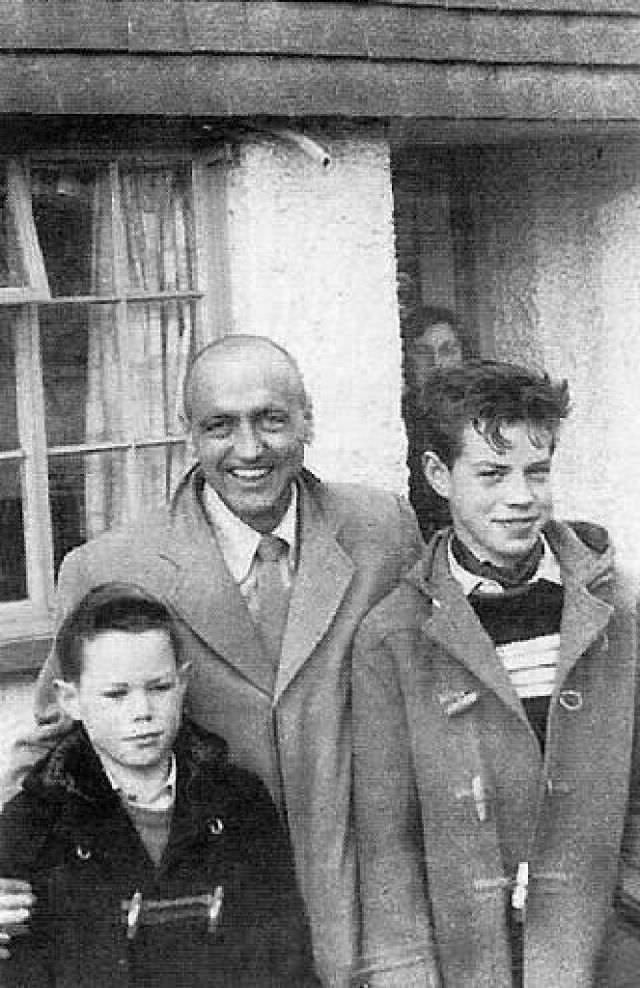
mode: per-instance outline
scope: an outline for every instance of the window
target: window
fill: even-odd
[[[97,160],[48,157],[0,162],[0,623],[2,639],[44,635],[51,631],[54,580],[63,555],[73,547],[166,501],[189,456],[179,417],[178,397],[189,354],[203,339],[200,329],[204,294],[203,263],[198,266],[194,208],[199,179],[196,165],[186,160],[141,160],[139,156]]]

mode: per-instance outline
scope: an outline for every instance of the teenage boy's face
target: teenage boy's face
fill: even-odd
[[[439,461],[434,480],[426,466],[428,478],[439,493],[448,499],[455,532],[464,544],[479,558],[500,566],[512,566],[525,557],[533,547],[552,511],[550,472],[552,458],[551,435],[545,433],[539,437],[542,445],[533,445],[526,423],[520,423],[502,428],[502,433],[508,444],[504,451],[495,451],[470,424],[465,427],[461,452],[450,469]]]
[[[74,719],[82,721],[95,749],[108,767],[123,768],[140,776],[150,775],[168,758],[180,723],[182,702],[186,685],[186,673],[184,669],[177,671],[173,648],[168,634],[159,628],[141,632],[105,631],[83,644],[83,670],[78,684],[64,683],[61,704]]]

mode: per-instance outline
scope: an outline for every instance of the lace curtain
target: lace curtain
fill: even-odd
[[[178,416],[182,381],[193,338],[193,302],[161,299],[126,302],[126,334],[120,336],[115,304],[106,303],[90,306],[86,414],[86,439],[88,443],[128,444],[132,435],[136,445],[134,457],[124,449],[88,455],[85,473],[86,533],[87,539],[131,516],[136,504],[146,510],[166,501],[186,462],[185,444],[144,444],[148,441],[182,433]],[[126,262],[124,295],[135,297],[144,293],[173,293],[194,288],[193,221],[188,175],[177,168],[126,169],[119,174],[119,217],[126,245]],[[114,233],[111,178],[106,171],[96,180],[93,201],[92,265],[92,294],[114,295]]]

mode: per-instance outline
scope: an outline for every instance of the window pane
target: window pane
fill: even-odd
[[[138,478],[138,494],[140,506],[144,506],[144,511],[164,505],[168,502],[178,483],[185,469],[187,460],[186,443],[136,450],[136,470]]]
[[[123,384],[122,363],[116,326],[115,307],[109,304],[42,306],[39,311],[42,361],[48,446],[122,441],[124,437]]]
[[[51,294],[55,296],[113,294],[113,259],[110,180],[107,168],[63,163],[55,166],[34,166],[31,170],[32,203],[35,225],[47,272]]]
[[[194,286],[194,240],[190,172],[184,165],[175,167],[122,168],[120,180],[120,198],[127,245],[127,289],[129,293],[192,290]]]
[[[0,307],[0,451],[18,450],[19,444],[17,421],[16,396],[16,377],[14,343],[14,327],[15,311]]]
[[[49,482],[54,548],[54,561],[56,574],[63,557],[69,550],[115,525],[122,525],[126,518],[127,486],[127,470],[126,453],[119,451],[103,453],[51,456],[49,462]]]
[[[16,462],[4,460],[0,462],[0,601],[4,602],[25,599],[27,595],[26,562],[22,508],[20,465]]]
[[[193,345],[195,324],[195,303],[191,302],[146,303],[130,303],[127,310],[128,346],[135,412],[134,417],[137,438],[147,438],[168,435],[182,435],[184,431],[179,418],[183,377]]]
[[[28,280],[17,235],[15,220],[15,209],[10,196],[15,193],[10,193],[7,183],[5,166],[0,163],[0,287],[17,287],[26,285]]]

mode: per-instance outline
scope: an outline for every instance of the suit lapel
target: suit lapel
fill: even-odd
[[[276,686],[276,702],[326,634],[331,623],[353,578],[355,566],[336,538],[339,522],[327,505],[320,504],[320,489],[312,495],[303,477],[300,487],[300,527],[298,568],[293,585]]]
[[[180,488],[174,501],[171,526],[160,553],[172,561],[178,570],[175,592],[175,605],[180,614],[210,649],[264,692],[270,694],[273,690],[273,670],[263,651],[263,647],[244,600],[226,565],[214,535],[202,510],[193,477],[191,482]]]

